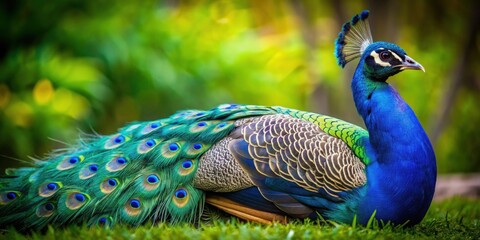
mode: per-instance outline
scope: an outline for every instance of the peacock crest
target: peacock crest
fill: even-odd
[[[353,17],[350,22],[345,23],[342,28],[342,31],[340,32],[336,41],[336,45],[335,54],[337,58],[339,66],[343,67],[349,62],[355,59],[360,57],[368,46],[373,43],[372,37],[368,20],[369,15],[369,11],[365,10],[358,14]]]

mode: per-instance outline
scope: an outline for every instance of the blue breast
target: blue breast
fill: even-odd
[[[362,223],[366,223],[374,211],[378,220],[391,221],[398,224],[403,224],[407,222],[411,225],[421,222],[432,200],[436,181],[436,162],[433,148],[425,132],[411,108],[390,85],[385,82],[374,82],[365,77],[362,73],[362,68],[360,64],[352,82],[352,88],[355,102],[358,110],[364,120],[369,133],[369,141],[365,147],[371,148],[370,157],[374,161],[366,168],[367,178],[367,185],[365,189],[365,195],[359,200],[358,209],[358,220]]]

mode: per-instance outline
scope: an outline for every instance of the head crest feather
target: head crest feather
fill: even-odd
[[[336,47],[335,54],[337,58],[339,66],[343,67],[349,62],[361,56],[365,50],[373,41],[371,33],[369,24],[367,19],[369,15],[369,10],[364,10],[359,14],[355,15],[350,22],[346,22],[343,26],[341,32],[340,32],[336,41]]]

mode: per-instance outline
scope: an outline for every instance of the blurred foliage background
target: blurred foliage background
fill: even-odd
[[[207,109],[222,103],[276,105],[328,114],[363,126],[363,122],[357,115],[348,86],[356,63],[350,64],[343,70],[337,65],[333,53],[335,39],[343,23],[365,8],[371,11],[371,25],[374,39],[396,42],[427,69],[426,74],[416,71],[402,73],[389,80],[412,107],[430,136],[436,151],[440,173],[480,171],[480,72],[479,1],[442,0],[434,1],[323,1],[285,1],[265,0],[201,1],[159,0],[155,1],[85,0],[57,1],[21,0],[0,2],[0,168],[25,166],[29,156],[40,159],[53,149],[68,147],[75,142],[81,132],[109,134],[128,122],[166,117],[177,110],[190,108]]]

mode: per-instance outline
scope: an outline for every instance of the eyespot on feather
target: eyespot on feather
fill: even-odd
[[[39,217],[49,217],[54,213],[55,207],[54,203],[48,202],[46,203],[41,205],[37,207],[36,214]]]
[[[157,144],[158,143],[157,140],[153,139],[146,139],[142,141],[138,144],[137,151],[139,154],[143,154],[147,153],[153,149]]]
[[[101,192],[105,194],[109,194],[110,193],[116,189],[119,183],[117,179],[113,178],[110,178],[105,180],[100,184],[100,188]]]
[[[89,227],[95,226],[102,227],[108,229],[112,227],[115,221],[113,217],[109,215],[105,214],[100,214],[102,215],[95,215],[90,218],[87,223]]]
[[[20,192],[16,191],[7,191],[0,194],[0,205],[5,205],[10,203],[16,200],[21,196]]]
[[[155,184],[159,182],[159,180],[158,176],[154,175],[156,174],[152,174],[146,177],[148,178],[146,179],[149,184]]]
[[[113,149],[118,147],[122,145],[126,142],[130,140],[130,138],[124,135],[120,134],[117,134],[112,136],[108,139],[107,139],[104,145],[104,148],[107,149]]]
[[[176,190],[173,197],[172,198],[174,205],[180,208],[184,207],[188,202],[189,200],[189,195],[187,190],[183,188],[180,188]]]
[[[125,213],[130,216],[134,216],[138,215],[141,211],[141,203],[139,199],[133,198],[135,199],[131,199],[128,201],[127,202],[124,207]]]
[[[146,176],[143,181],[143,186],[146,191],[151,191],[157,188],[159,188],[158,187],[160,183],[160,179],[158,175],[156,174],[150,174]]]
[[[128,163],[128,159],[125,157],[121,155],[113,155],[112,159],[106,164],[106,167],[107,171],[112,172],[120,171],[126,167]]]
[[[67,199],[65,203],[68,209],[69,208],[71,210],[75,210],[81,207],[87,203],[89,201],[90,197],[87,195],[83,193],[79,192],[72,192],[68,194]]]
[[[49,197],[56,193],[63,185],[59,182],[48,182],[43,184],[39,187],[38,194],[42,197]]]
[[[180,148],[179,147],[178,143],[171,143],[170,145],[169,143],[168,149],[169,147],[169,151],[175,152],[176,151]]]
[[[184,161],[179,165],[178,170],[179,175],[184,176],[185,176],[193,172],[194,169],[195,171],[195,165],[194,167],[195,161],[196,160],[192,160],[188,159]]]
[[[98,164],[90,164],[86,166],[82,168],[82,169],[79,173],[79,178],[82,179],[87,179],[92,177],[97,173],[98,169]]]
[[[74,167],[79,163],[84,161],[85,157],[83,155],[80,155],[76,156],[67,156],[57,165],[57,169],[60,170],[65,170],[70,169]]]
[[[180,151],[182,148],[183,142],[173,141],[169,141],[162,143],[161,149],[161,153],[162,157],[167,158],[165,159],[170,159],[177,156],[182,151]]]
[[[167,124],[164,123],[159,121],[155,121],[148,124],[142,129],[141,134],[144,135],[151,133],[151,132],[159,130],[159,129]]]
[[[230,129],[230,127],[234,124],[231,122],[221,122],[219,123],[213,128],[212,133],[213,134],[217,133]]]
[[[191,125],[189,129],[190,132],[193,133],[198,133],[206,130],[211,125],[206,121],[201,121],[191,124]]]
[[[204,145],[206,144],[200,143],[191,143],[189,147],[186,152],[187,156],[191,157],[195,157],[200,154],[207,150],[209,148]]]
[[[98,226],[111,227],[113,224],[113,218],[110,216],[103,216],[97,219],[99,220],[97,222]]]

